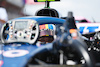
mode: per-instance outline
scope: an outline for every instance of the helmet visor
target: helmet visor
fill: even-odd
[[[40,33],[40,37],[45,36],[53,36],[54,35],[54,31],[49,29],[47,30],[41,30]]]

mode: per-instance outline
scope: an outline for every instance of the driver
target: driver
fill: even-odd
[[[51,43],[54,39],[54,32],[55,26],[52,24],[44,24],[39,26],[40,30],[40,35],[38,41],[41,42],[37,45],[39,46],[43,44]]]

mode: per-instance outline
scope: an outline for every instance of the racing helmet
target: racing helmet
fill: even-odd
[[[44,42],[48,42],[49,43],[53,41],[54,39],[54,34],[55,36],[54,30],[55,32],[55,26],[52,24],[44,24],[39,26],[40,30],[40,34],[39,41]]]

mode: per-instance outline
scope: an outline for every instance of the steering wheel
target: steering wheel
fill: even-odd
[[[36,41],[39,35],[39,27],[38,23],[34,20],[25,19],[21,20],[22,19],[18,19],[9,21],[5,24],[4,24],[1,30],[1,39],[3,43],[10,43],[19,42],[23,42],[31,44],[34,44]]]

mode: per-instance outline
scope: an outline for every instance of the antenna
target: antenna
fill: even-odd
[[[45,3],[45,8],[50,8],[50,1],[48,1],[46,0]]]

